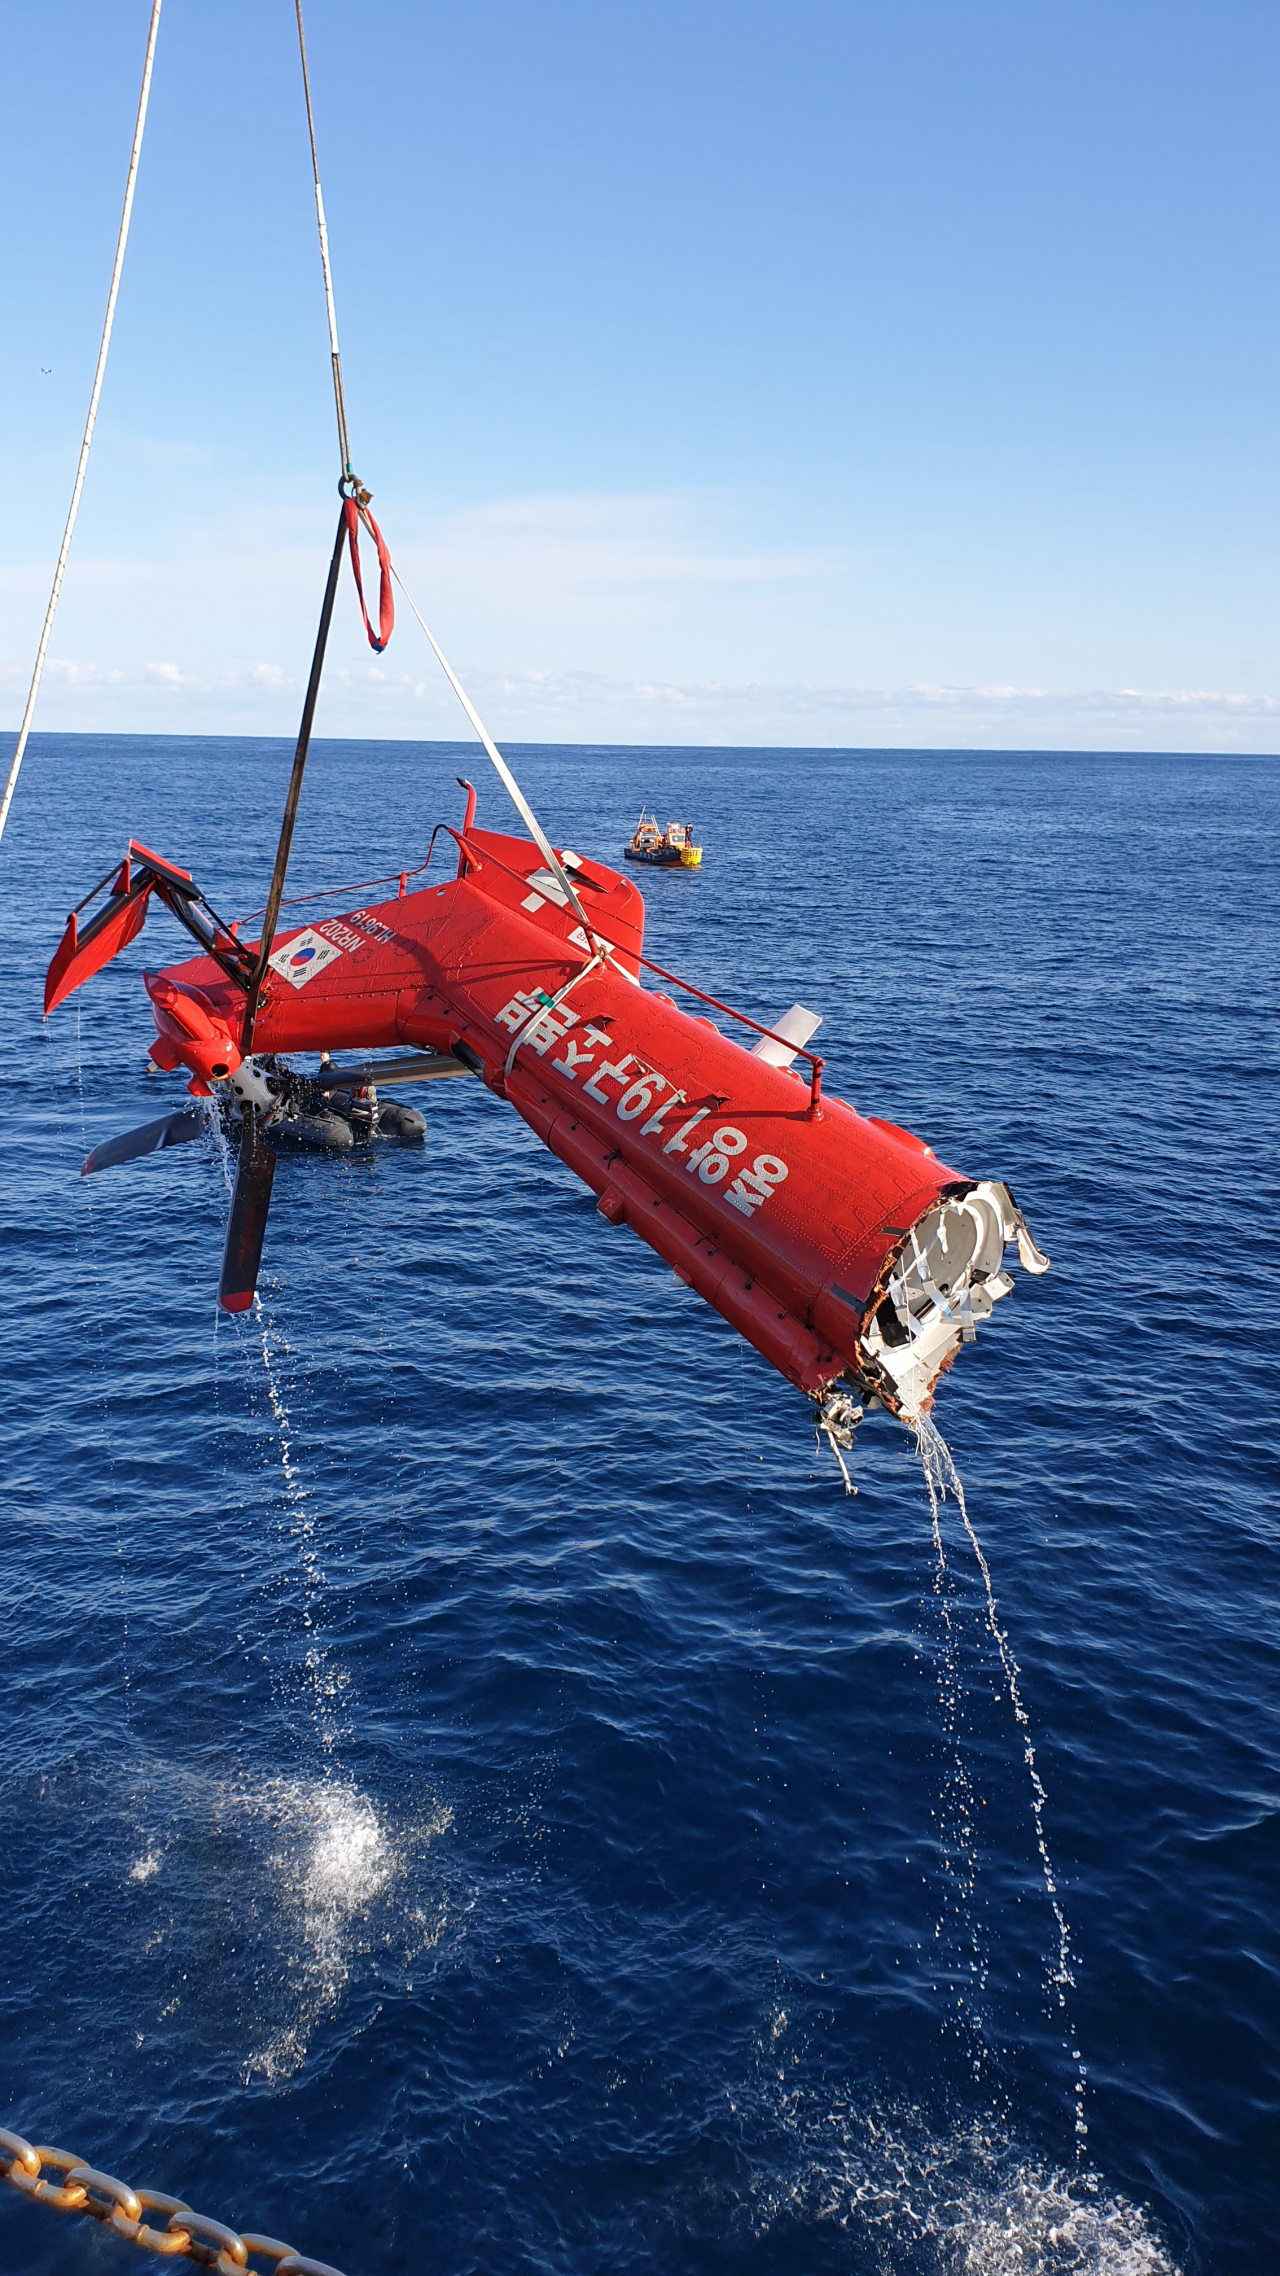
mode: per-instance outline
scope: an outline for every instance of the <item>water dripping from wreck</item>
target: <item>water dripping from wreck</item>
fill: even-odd
[[[941,1702],[951,1761],[944,1795],[955,1856],[946,1858],[957,1922],[967,1920],[967,1939],[972,1949],[969,1963],[975,1991],[985,1983],[985,1969],[972,1907],[976,1870],[971,1786],[963,1759],[960,1728],[961,1676],[956,1640],[944,1586],[947,1568],[941,1509],[948,1498],[954,1502],[979,1569],[985,1596],[985,1623],[998,1655],[1005,1690],[1018,1731],[1031,1791],[1031,1812],[1043,1883],[1054,1922],[1056,1947],[1046,1958],[1045,1987],[1051,2010],[1056,2012],[1064,2050],[1076,2072],[1073,2093],[1077,2160],[1082,2159],[1088,2127],[1084,2112],[1088,2072],[1072,2026],[1067,1994],[1075,1984],[1070,1931],[1048,1843],[1045,1818],[1048,1800],[1021,1691],[1021,1671],[999,1616],[989,1563],[967,1509],[963,1484],[950,1449],[930,1417],[922,1414],[915,1422],[916,1445],[929,1499],[936,1559],[935,1588],[942,1614],[944,1639]],[[975,2077],[982,2068],[982,2026],[971,2005],[963,2025],[971,2041]]]

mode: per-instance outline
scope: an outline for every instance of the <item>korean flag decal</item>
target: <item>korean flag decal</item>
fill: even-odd
[[[307,928],[273,953],[269,960],[270,967],[297,988],[302,987],[344,952],[313,929]]]

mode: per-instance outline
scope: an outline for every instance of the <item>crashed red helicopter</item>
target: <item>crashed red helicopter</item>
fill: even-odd
[[[946,1168],[920,1138],[822,1093],[823,1062],[806,1047],[820,1020],[799,1005],[769,1030],[643,957],[644,903],[637,888],[610,868],[552,846],[424,621],[417,619],[530,834],[526,839],[478,829],[470,784],[454,879],[410,886],[407,871],[394,898],[277,931],[342,556],[349,551],[369,644],[381,653],[394,627],[393,567],[351,457],[300,0],[298,28],[330,341],[342,500],[273,874],[258,942],[240,940],[186,872],[135,842],[71,915],[46,981],[46,1015],[138,935],[153,897],[163,902],[197,943],[198,956],[145,978],[157,1030],[150,1056],[165,1070],[187,1069],[195,1096],[219,1099],[239,1130],[239,1159],[218,1295],[229,1312],[253,1303],[279,1140],[308,1100],[306,1080],[282,1064],[285,1054],[411,1047],[415,1054],[363,1070],[372,1086],[470,1071],[507,1102],[595,1193],[605,1221],[632,1229],[814,1404],[817,1424],[841,1461],[866,1403],[914,1422],[928,1410],[939,1375],[1012,1284],[1003,1262],[1012,1241],[1030,1272],[1047,1269],[1006,1186]],[[94,1171],[198,1134],[201,1118],[187,1110],[96,1148],[83,1166]],[[377,546],[381,579],[376,633],[365,608],[358,547],[361,526]],[[675,1002],[670,986],[755,1036],[749,1048]]]
[[[912,1423],[929,1408],[938,1377],[1012,1284],[1003,1260],[1012,1241],[1031,1273],[1047,1268],[1006,1185],[948,1169],[921,1139],[822,1091],[823,1061],[805,1047],[820,1021],[798,1006],[770,1030],[654,966],[643,955],[644,901],[633,883],[603,864],[549,844],[488,736],[484,740],[534,833],[529,839],[476,828],[472,786],[457,841],[457,875],[410,888],[406,874],[395,897],[276,931],[290,814],[260,942],[242,941],[186,873],[133,841],[123,861],[71,916],[45,985],[48,1013],[138,934],[154,896],[197,941],[199,955],[144,978],[156,1026],[150,1057],[162,1069],[186,1069],[197,1098],[221,1097],[243,1126],[219,1301],[232,1312],[253,1303],[273,1178],[272,1119],[279,1112],[279,1055],[408,1047],[418,1056],[368,1066],[373,1082],[471,1072],[508,1103],[596,1194],[603,1219],[630,1228],[806,1396],[837,1456],[869,1403]],[[89,1155],[86,1171],[197,1134],[191,1112],[164,1118]],[[717,1010],[749,1032],[746,1044],[721,1033],[699,1006]]]

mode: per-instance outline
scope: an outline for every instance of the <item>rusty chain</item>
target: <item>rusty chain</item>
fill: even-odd
[[[136,2190],[83,2162],[77,2155],[44,2145],[34,2146],[15,2133],[0,2127],[0,2176],[31,2202],[91,2217],[125,2240],[162,2257],[182,2258],[217,2271],[219,2276],[343,2276],[341,2272],[261,2233],[238,2232],[216,2220],[197,2214],[179,2198],[144,2189]],[[145,2216],[162,2215],[162,2225],[154,2226]],[[61,2179],[45,2179],[45,2169]]]

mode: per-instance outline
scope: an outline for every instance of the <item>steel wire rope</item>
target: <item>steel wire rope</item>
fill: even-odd
[[[311,154],[320,251],[324,283],[336,411],[343,476],[355,480],[351,464],[337,327],[336,306],[333,289],[326,220],[318,161],[318,155],[301,0],[295,0],[301,66]]]
[[[145,125],[162,0],[153,0],[143,75],[122,214],[109,295],[90,402],[71,499],[22,722],[0,806],[0,838],[4,833],[36,706],[86,473],[106,366],[129,231],[133,199]]]
[[[611,944],[601,941],[579,899],[569,877],[508,765],[500,752],[418,608],[394,563],[392,573],[462,708],[553,874],[562,885],[568,900],[595,948],[607,952]],[[361,507],[361,520],[367,519]]]
[[[324,284],[343,481],[356,485],[356,500],[362,524],[374,535],[366,510],[366,493],[361,491],[351,463],[327,228],[320,174],[301,0],[294,0],[311,152],[319,242]],[[471,724],[549,866],[595,947],[601,945],[566,873],[514,777],[427,626],[395,567],[392,572]]]

